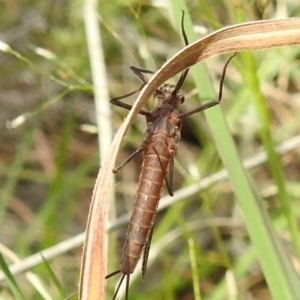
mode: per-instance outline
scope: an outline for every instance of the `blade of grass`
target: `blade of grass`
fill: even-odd
[[[238,280],[244,278],[253,264],[253,262],[256,257],[256,252],[254,248],[255,247],[251,247],[246,250],[232,269],[232,271],[237,281]],[[225,296],[227,292],[227,287],[225,277],[224,279],[220,281],[218,285],[216,285],[214,289],[207,299],[212,300],[222,300],[226,298]]]
[[[30,272],[26,271],[25,275],[28,281],[34,288],[43,298],[45,300],[52,300],[52,298],[49,293],[44,286],[44,284],[40,277],[33,273],[34,272]],[[0,253],[8,259],[15,263],[21,262],[18,256],[12,251],[0,243]],[[5,277],[3,278],[4,273],[1,270],[1,274],[0,276],[3,280],[7,278]],[[12,275],[16,275],[12,270],[9,266],[9,270]]]
[[[15,159],[7,175],[7,181],[3,184],[1,193],[0,202],[1,203],[0,208],[0,223],[2,222],[6,209],[8,206],[19,180],[20,174],[23,170],[25,161],[26,161],[27,157],[32,145],[32,132],[33,131],[29,130],[28,134],[26,134],[24,138],[20,144],[18,152],[16,154]]]
[[[193,239],[189,239],[189,246],[190,258],[192,273],[193,283],[193,287],[195,300],[202,300],[199,287],[199,277],[197,269],[197,265],[195,253],[195,245]]]
[[[50,265],[46,259],[42,256],[43,261],[45,266],[48,271],[53,282],[60,294],[61,298],[65,298],[66,296],[64,289],[58,278],[53,271]]]
[[[70,116],[63,122],[60,141],[56,152],[58,153],[55,165],[55,171],[49,186],[49,192],[47,196],[47,200],[42,208],[23,233],[18,242],[18,253],[24,254],[28,255],[28,243],[36,238],[37,230],[42,230],[43,234],[41,243],[43,248],[49,247],[56,241],[57,235],[53,230],[57,218],[56,214],[57,208],[61,199],[61,193],[65,187],[66,180],[64,180],[66,164],[68,153],[69,142],[74,129],[74,121],[72,116]]]
[[[105,169],[105,157],[109,155],[111,139],[112,139],[112,128],[110,120],[110,105],[108,101],[108,95],[105,64],[101,35],[96,10],[98,4],[98,0],[86,0],[84,4],[84,18],[92,70],[95,95],[95,102],[97,114],[97,122],[99,133],[99,145],[101,160],[103,164],[96,181],[89,212],[86,232],[86,237],[83,251],[80,275],[79,299],[102,299],[105,295],[105,285],[106,263],[107,252],[106,254],[107,242],[105,232],[105,223],[107,220],[107,213],[109,208],[111,215],[115,215],[115,203],[113,200],[113,189],[109,188],[105,191],[103,188],[99,191],[101,184],[101,174],[106,171],[108,182],[113,182],[112,172],[113,166]],[[102,86],[104,79],[104,87]]]
[[[259,260],[274,299],[297,299],[298,295],[298,291],[299,281],[290,261],[286,255],[274,231],[268,215],[261,205],[261,200],[255,192],[242,165],[227,126],[220,106],[204,111],[212,135],[221,158],[229,174],[232,185],[245,218],[250,237],[256,249]],[[214,92],[208,76],[203,65],[199,66],[197,65],[191,69],[195,84],[204,99],[210,99],[214,96]],[[186,31],[189,38],[195,39],[190,18],[184,1],[172,0],[172,7],[179,29],[180,27],[181,9],[185,10],[186,14]]]
[[[14,295],[16,300],[25,300],[25,299],[22,293],[13,276],[10,272],[8,266],[5,261],[1,253],[0,254],[0,265],[6,277],[12,292]]]

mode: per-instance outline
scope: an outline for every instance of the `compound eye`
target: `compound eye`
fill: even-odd
[[[185,97],[183,96],[180,98],[182,104],[185,100]]]
[[[156,91],[156,95],[162,95],[163,93],[164,92],[160,89],[157,89]]]

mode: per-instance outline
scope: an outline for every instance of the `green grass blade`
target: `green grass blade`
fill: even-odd
[[[42,256],[43,261],[48,271],[53,282],[60,294],[61,298],[65,298],[66,296],[64,289],[58,278],[53,271],[47,260]]]
[[[2,254],[0,252],[0,265],[2,269],[2,270],[6,276],[8,282],[12,292],[14,295],[16,300],[25,300],[25,299],[22,293],[13,276],[9,270],[9,268],[6,263],[4,259]]]
[[[197,269],[196,257],[195,252],[195,245],[193,239],[189,239],[189,245],[190,259],[192,272],[193,280],[193,288],[194,292],[195,300],[202,300],[199,287],[199,277]]]
[[[2,188],[0,200],[0,222],[2,222],[5,211],[8,206],[17,185],[19,181],[20,174],[23,170],[27,157],[32,145],[32,131],[29,131],[25,136],[20,145],[14,161],[7,175],[7,179]]]

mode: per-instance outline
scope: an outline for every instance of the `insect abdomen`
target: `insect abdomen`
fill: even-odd
[[[161,195],[162,188],[167,171],[170,159],[171,159],[170,154],[166,150],[159,152],[159,149],[153,150],[154,146],[149,145],[148,150],[145,154],[141,172],[137,194],[133,206],[133,211],[131,215],[129,226],[127,231],[126,240],[120,265],[120,270],[124,273],[128,274],[133,272],[139,259],[140,259],[143,249],[148,240],[150,231],[153,226],[158,205]],[[161,154],[165,151],[165,155]],[[159,153],[159,159],[157,154],[157,153]]]

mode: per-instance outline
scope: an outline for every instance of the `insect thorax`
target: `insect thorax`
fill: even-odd
[[[159,107],[165,105],[169,105],[174,109],[178,109],[181,103],[183,103],[185,99],[180,90],[177,91],[175,95],[173,95],[173,93],[175,89],[175,85],[166,83],[165,83],[159,87],[156,91],[154,95],[155,102],[155,106]]]

